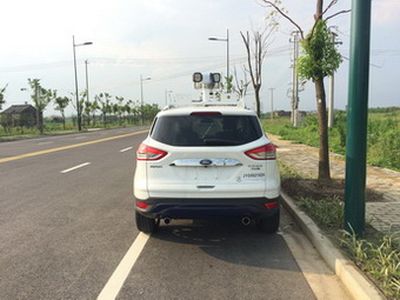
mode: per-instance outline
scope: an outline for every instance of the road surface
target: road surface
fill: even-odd
[[[284,210],[279,233],[271,235],[260,234],[253,226],[245,227],[233,221],[208,222],[174,221],[169,225],[162,225],[159,233],[149,236],[139,233],[135,227],[132,191],[132,179],[135,163],[135,151],[147,133],[129,128],[88,133],[0,143],[0,299],[95,299],[100,295],[99,299],[224,299],[346,299],[347,295],[336,277],[330,272]]]

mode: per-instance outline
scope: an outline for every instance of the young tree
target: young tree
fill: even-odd
[[[4,95],[7,88],[8,84],[6,85],[2,88],[0,88],[0,110],[1,110],[3,105],[6,103]]]
[[[128,124],[131,123],[131,117],[132,107],[131,107],[133,103],[133,101],[132,100],[128,100],[125,105],[124,108],[125,111],[127,115],[127,120]]]
[[[36,109],[36,117],[37,127],[41,134],[43,134],[44,129],[43,122],[43,113],[48,104],[55,98],[56,92],[49,89],[48,90],[42,87],[40,83],[40,79],[28,79],[28,83],[31,88],[32,92],[32,93],[31,97]]]
[[[276,31],[277,24],[273,19],[263,31],[252,31],[251,36],[248,30],[246,33],[240,32],[240,33],[245,46],[247,54],[247,70],[250,75],[252,85],[255,93],[256,111],[258,116],[260,117],[261,113],[260,92],[262,84],[262,69],[263,63],[267,54],[267,51],[272,34]]]
[[[91,106],[90,111],[92,115],[92,122],[93,126],[96,126],[96,112],[99,108],[100,110],[100,106],[97,98],[95,96],[95,100],[92,102]]]
[[[240,99],[244,98],[247,92],[248,84],[249,86],[250,82],[247,77],[247,74],[245,66],[242,67],[243,73],[243,78],[241,79],[239,79],[237,72],[236,65],[234,68],[234,74],[235,84],[233,87],[233,91],[237,94]]]
[[[84,102],[84,114],[87,122],[87,126],[90,126],[90,121],[92,109],[92,102],[89,102],[91,101],[86,99]]]
[[[314,25],[306,36],[304,36],[304,31],[288,14],[284,9],[279,6],[281,1],[277,0],[272,1],[262,0],[268,6],[273,8],[276,13],[278,13],[290,22],[300,33],[301,39],[301,43],[304,53],[298,60],[298,75],[304,79],[312,80],[315,87],[316,101],[317,105],[320,141],[319,154],[319,160],[318,179],[324,181],[330,181],[329,150],[326,97],[324,82],[325,77],[333,74],[338,68],[341,62],[341,58],[330,35],[327,25],[327,21],[338,15],[349,12],[351,10],[341,10],[326,17],[327,13],[339,0],[333,0],[324,8],[324,0],[316,0],[316,11],[314,15]]]
[[[95,96],[95,99],[98,101],[100,105],[100,109],[102,113],[103,121],[103,126],[106,127],[107,125],[107,115],[111,113],[112,111],[112,107],[110,99],[111,99],[111,95],[107,93],[100,93],[100,94]]]
[[[64,131],[66,129],[65,118],[65,109],[69,104],[71,101],[71,99],[67,97],[61,97],[54,95],[56,96],[54,100],[55,104],[55,110],[60,111],[62,118],[63,123],[63,127]]]
[[[115,111],[115,112],[118,116],[119,121],[119,125],[123,124],[122,123],[122,114],[123,114],[125,110],[125,106],[123,105],[124,97],[120,97],[116,96],[115,99],[119,102],[114,105]]]

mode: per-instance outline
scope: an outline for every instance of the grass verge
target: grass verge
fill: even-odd
[[[342,195],[338,195],[332,187],[332,184],[325,186],[321,184],[317,187],[313,187],[324,192],[318,192],[310,193],[310,187],[309,182],[313,182],[313,178],[304,178],[294,170],[280,162],[280,167],[282,179],[282,187],[296,202],[298,206],[314,220],[318,225],[354,262],[382,291],[388,299],[400,299],[400,249],[399,232],[386,234],[378,232],[368,225],[365,234],[362,238],[358,238],[354,233],[343,231],[343,224],[344,208]]]

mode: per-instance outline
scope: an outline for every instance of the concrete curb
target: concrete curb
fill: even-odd
[[[323,233],[310,217],[300,210],[291,198],[282,191],[282,203],[295,220],[330,268],[331,268],[341,281],[348,291],[351,296],[355,299],[369,299],[373,300],[382,299],[386,299],[374,284],[370,282],[354,264],[341,253]]]

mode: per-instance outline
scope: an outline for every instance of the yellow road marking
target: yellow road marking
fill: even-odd
[[[8,157],[0,159],[0,163],[3,163],[11,161],[18,160],[25,158],[37,156],[52,153],[71,149],[80,147],[99,143],[127,137],[141,134],[146,132],[149,130],[142,130],[144,131],[139,131],[131,133],[120,135],[104,138],[85,142],[63,146],[59,147],[36,151],[15,156]]]

